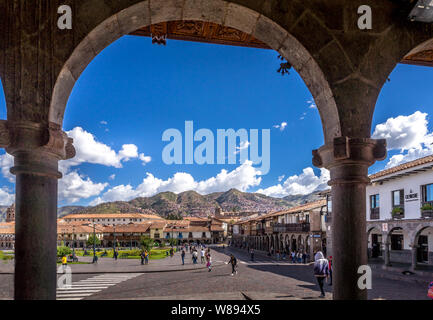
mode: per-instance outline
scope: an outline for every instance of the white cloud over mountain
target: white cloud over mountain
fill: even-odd
[[[305,195],[316,191],[328,189],[330,187],[326,184],[330,178],[328,170],[324,168],[320,169],[320,176],[316,176],[312,167],[306,167],[300,175],[294,175],[289,177],[282,183],[264,189],[260,189],[256,192],[264,194],[268,196],[277,197],[284,197],[288,195],[295,195],[300,194]]]
[[[428,133],[428,114],[417,111],[412,114],[407,116],[399,116],[394,118],[390,118],[384,123],[378,124],[375,128],[372,137],[376,139],[382,138],[387,140],[387,145],[388,151],[399,150],[400,153],[392,156],[386,165],[386,168],[388,168],[429,155],[433,154],[433,133]]]
[[[126,201],[138,197],[146,197],[154,195],[160,192],[169,191],[176,193],[193,190],[201,194],[206,194],[214,192],[223,191],[233,188],[243,191],[247,191],[251,187],[257,186],[261,183],[260,171],[253,167],[251,160],[246,162],[230,172],[224,169],[214,177],[204,180],[196,181],[193,176],[188,173],[182,172],[175,173],[172,177],[165,180],[160,179],[149,173],[147,173],[141,184],[135,188],[130,185],[119,185],[112,188],[96,199],[90,205],[96,205],[103,202],[122,200]]]

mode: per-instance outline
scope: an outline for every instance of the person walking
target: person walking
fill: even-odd
[[[237,264],[237,260],[233,254],[231,254],[230,259],[230,261],[226,264],[229,264],[230,263],[232,267],[232,271],[231,275],[237,274],[237,269],[236,271]]]
[[[144,256],[145,260],[145,264],[147,265],[149,261],[149,252],[146,250],[145,249]]]
[[[295,251],[292,251],[291,255],[292,263],[296,263],[296,255]]]
[[[140,255],[141,261],[141,265],[144,265],[145,255],[143,250]]]
[[[62,264],[63,270],[66,270],[67,264],[67,258],[65,254],[62,258]]]
[[[306,258],[307,256],[305,250],[302,255],[302,263],[305,264],[306,262]]]
[[[317,279],[321,293],[320,297],[323,298],[325,297],[325,293],[323,287],[325,278],[327,279],[329,275],[329,263],[327,259],[325,259],[323,253],[320,251],[318,251],[315,256],[314,271],[314,275]]]
[[[185,257],[185,251],[186,250],[182,249],[181,256],[182,261],[182,265],[186,264],[184,263]]]
[[[194,249],[193,254],[193,264],[197,264],[198,256],[197,250]]]
[[[210,252],[208,252],[206,258],[207,262],[206,266],[207,266],[209,273],[212,269],[212,260]]]
[[[251,249],[250,253],[251,257],[251,261],[254,261],[254,249]]]
[[[279,261],[280,259],[280,252],[278,249],[276,252],[276,260]]]
[[[170,257],[172,258],[174,254],[174,251],[173,246],[170,250]]]
[[[202,264],[205,263],[205,251],[203,247],[202,246],[201,253],[201,262]]]
[[[118,253],[115,249],[113,253],[113,257],[116,261],[117,260],[118,254]]]
[[[332,268],[333,270],[332,265],[332,256],[330,256],[328,262],[329,260],[329,266],[328,264],[329,272],[330,281],[329,285],[332,286]]]

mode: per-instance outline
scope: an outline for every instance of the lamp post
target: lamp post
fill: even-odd
[[[95,229],[95,223],[93,218],[93,263],[97,262],[96,261],[96,250],[95,246],[96,242]]]
[[[113,248],[113,256],[116,249],[116,226],[117,225],[113,224],[114,230],[114,234],[113,232],[114,237]]]
[[[73,244],[72,242],[73,248],[73,256],[75,259],[75,227],[73,226],[72,230]]]

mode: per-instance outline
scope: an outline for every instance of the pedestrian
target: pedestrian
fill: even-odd
[[[172,258],[174,254],[174,251],[173,246],[170,250],[170,257]]]
[[[306,262],[306,258],[307,256],[305,250],[302,255],[302,261],[304,265]]]
[[[231,275],[237,274],[236,265],[237,267],[237,260],[233,254],[231,254],[229,262],[227,264],[231,263],[230,264],[232,265],[232,271]]]
[[[323,287],[325,278],[327,279],[329,275],[329,263],[327,259],[325,259],[323,253],[320,251],[318,251],[315,256],[314,270],[314,274],[317,279],[320,289],[321,293],[320,297],[322,298],[325,297],[325,293]]]
[[[251,261],[254,261],[254,249],[251,249],[250,253],[251,257]]]
[[[143,250],[140,255],[141,261],[141,265],[144,265],[145,255]]]
[[[302,255],[300,250],[297,255],[298,263],[302,263]]]
[[[202,247],[201,252],[201,263],[203,264],[205,261],[205,251]]]
[[[207,256],[207,262],[206,266],[207,266],[209,272],[211,271],[212,267],[212,261],[210,253],[208,253]]]
[[[146,249],[144,253],[145,260],[145,264],[147,265],[149,261],[149,253]]]
[[[193,253],[193,263],[196,264],[197,264],[198,256],[197,250],[194,250]]]
[[[332,264],[332,256],[330,256],[329,259],[329,267],[328,265],[329,270],[329,274],[330,280],[329,285],[332,286],[332,273],[333,269]]]
[[[113,257],[116,261],[117,260],[118,254],[118,253],[115,249],[113,253]]]
[[[280,260],[280,252],[278,249],[276,252],[276,259],[279,260]]]
[[[67,258],[65,254],[62,258],[62,265],[64,270],[66,269],[67,265]]]
[[[181,254],[182,261],[182,265],[186,264],[184,263],[185,255],[185,251],[183,248]]]
[[[295,255],[296,257],[296,255],[295,251],[292,251],[291,255],[292,263],[296,263]]]

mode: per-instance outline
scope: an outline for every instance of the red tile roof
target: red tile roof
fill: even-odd
[[[402,164],[376,173],[369,176],[370,179],[375,179],[401,171],[425,164],[432,163],[433,165],[433,155],[432,155],[421,158],[408,162]]]

